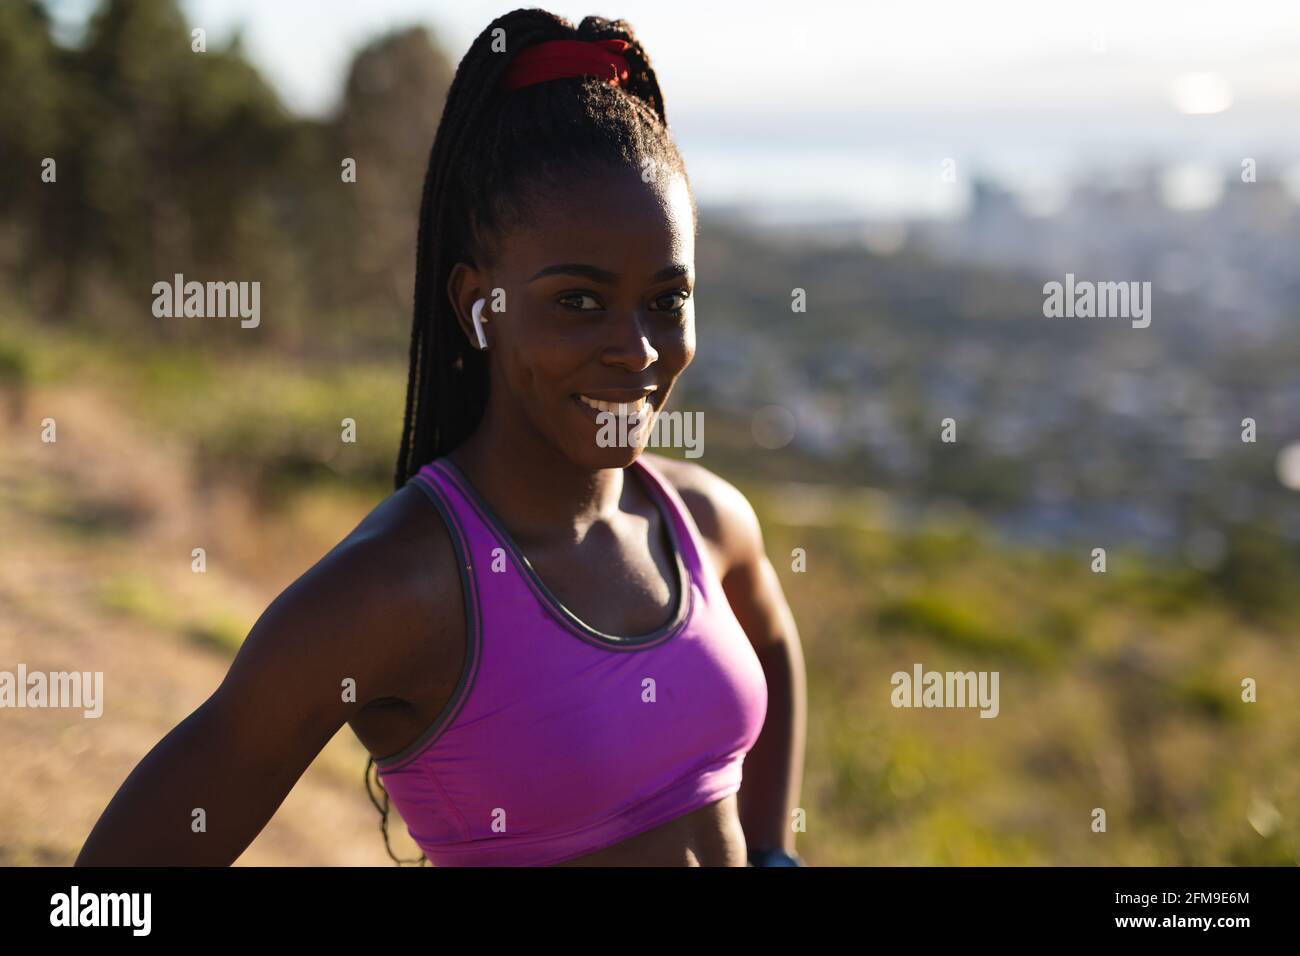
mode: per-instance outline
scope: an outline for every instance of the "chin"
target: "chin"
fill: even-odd
[[[584,407],[575,397],[570,397],[567,420],[573,422],[573,430],[562,439],[569,449],[569,456],[574,463],[591,470],[628,468],[644,451],[659,412],[656,405],[650,419],[639,426],[643,432],[638,438],[630,430],[638,426],[616,424],[611,433],[607,424],[588,408]],[[611,443],[601,446],[602,430],[607,440]]]
[[[575,463],[593,471],[614,468],[627,468],[640,456],[644,449],[640,447],[612,447],[602,448],[594,445],[583,446],[570,456]]]

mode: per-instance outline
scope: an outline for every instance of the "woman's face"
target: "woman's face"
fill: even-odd
[[[638,171],[611,170],[580,180],[535,206],[531,225],[512,230],[500,239],[496,263],[483,271],[457,266],[449,287],[471,344],[477,340],[468,316],[476,298],[488,299],[482,315],[489,346],[490,404],[498,425],[526,440],[525,432],[531,430],[578,465],[590,469],[627,467],[646,444],[655,413],[663,407],[679,375],[691,363],[695,349],[693,302],[695,224],[687,185],[680,175],[665,176],[662,182],[645,182]],[[613,419],[588,403],[595,401],[614,411]],[[618,406],[631,419],[620,424]]]

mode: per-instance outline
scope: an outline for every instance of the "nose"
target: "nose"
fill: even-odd
[[[604,360],[609,364],[625,368],[633,372],[641,372],[658,360],[659,354],[650,340],[646,326],[639,313],[633,311],[626,320],[617,324],[616,338],[605,347]]]

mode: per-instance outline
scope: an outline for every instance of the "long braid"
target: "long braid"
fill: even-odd
[[[383,795],[383,804],[381,805],[371,787],[371,767],[375,764],[372,756],[368,761],[365,773],[365,782],[368,795],[372,803],[381,814],[381,823],[380,827],[388,854],[396,863],[416,863],[420,865],[426,865],[428,861],[426,856],[422,852],[420,857],[416,859],[401,860],[394,854],[390,843],[388,829],[388,815],[390,800],[388,793],[376,776],[376,781],[380,791]]]
[[[690,180],[668,130],[662,93],[647,54],[625,21],[586,16],[576,28],[567,20],[540,9],[518,9],[493,20],[469,47],[450,86],[429,157],[420,206],[409,375],[401,442],[395,470],[395,487],[400,490],[422,465],[449,452],[472,434],[486,407],[489,383],[486,355],[469,345],[448,298],[447,283],[455,263],[491,264],[498,248],[496,240],[508,225],[527,220],[530,194],[556,178],[571,175],[585,164],[602,163],[638,169],[649,160]],[[619,88],[589,77],[554,80],[505,94],[498,87],[515,54],[540,42],[564,39],[626,39],[629,80]],[[385,789],[382,807],[372,792],[387,847],[388,796]],[[365,775],[369,794],[371,758]],[[506,50],[494,50],[504,35]]]
[[[449,91],[432,149],[423,191],[418,235],[411,367],[402,444],[394,485],[399,489],[422,464],[445,452],[469,435],[474,423],[466,420],[486,399],[486,365],[480,353],[466,349],[445,294],[445,282],[456,259],[470,251],[448,241],[457,234],[448,222],[451,206],[450,188],[454,161],[476,162],[462,149],[489,100],[499,95],[495,89],[514,53],[541,40],[563,37],[561,22],[544,11],[518,10],[494,20],[474,42],[461,62]],[[495,29],[505,30],[507,55],[492,51]],[[458,358],[460,376],[448,374]],[[458,238],[466,239],[462,223]],[[430,395],[432,385],[437,385],[437,394]]]

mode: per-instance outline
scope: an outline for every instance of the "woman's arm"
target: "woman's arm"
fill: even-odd
[[[796,848],[791,816],[799,804],[806,736],[806,683],[803,654],[798,632],[775,569],[766,555],[760,524],[750,503],[733,485],[697,464],[655,456],[655,462],[672,479],[712,552],[711,556],[731,607],[762,664],[768,687],[768,709],[761,734],[746,758],[739,802],[741,821],[749,847],[781,848],[792,854]]]
[[[363,532],[363,525],[275,599],[251,630],[219,688],[144,757],[117,792],[88,837],[75,865],[229,865],[236,860],[266,825],[304,771],[334,734],[369,701],[389,695],[392,675],[400,672],[404,648],[428,646],[434,627],[429,563],[418,566],[423,583],[411,585],[411,570],[389,535]],[[345,698],[344,680],[355,680],[355,701]]]
[[[776,572],[765,552],[760,525],[748,501],[737,491],[723,507],[733,528],[731,552],[734,556],[722,581],[726,596],[762,664],[768,688],[768,709],[761,734],[746,758],[738,807],[749,847],[781,848],[792,855],[796,850],[792,816],[799,803],[806,736],[806,682],[803,653],[796,625]]]

